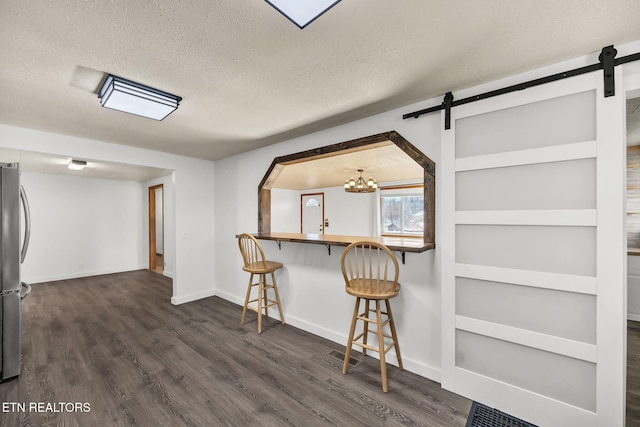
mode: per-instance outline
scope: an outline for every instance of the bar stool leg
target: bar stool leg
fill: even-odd
[[[251,290],[253,285],[252,283],[254,274],[252,272],[249,279],[249,281],[245,298],[243,310],[241,318],[240,325],[243,325],[244,323],[247,310],[248,303],[250,296]]]
[[[258,317],[258,334],[261,334],[262,324],[262,298],[264,287],[264,274],[259,274],[259,282],[258,297],[257,301],[258,305],[257,309]]]
[[[357,296],[356,300],[350,328],[348,340],[345,352],[345,360],[344,358],[342,373],[345,374],[347,373],[348,364],[355,331],[356,323],[358,316],[358,314],[361,298]]]
[[[388,391],[386,365],[384,343],[384,338],[382,328],[382,319],[380,307],[380,301],[376,299],[376,307],[377,329],[378,340],[379,348],[380,362],[380,366],[382,382],[382,388],[385,393]]]
[[[272,279],[273,287],[280,316],[281,322],[283,324],[285,324],[285,322],[280,300],[279,293],[275,277],[275,273],[273,272],[271,273]]]
[[[388,314],[389,321],[392,337],[394,343],[394,347],[398,362],[399,369],[403,369],[402,359],[399,347],[399,343],[397,337],[395,325],[391,309],[389,300],[385,300],[386,310]]]
[[[267,289],[268,291],[266,280],[266,274],[264,274],[263,277],[263,282],[261,298],[263,298],[263,304],[266,318],[267,316],[268,318],[268,306],[269,308],[268,302]]]
[[[365,346],[362,347],[362,352],[363,358],[366,356],[367,352],[367,347],[366,349],[368,335],[369,331],[369,322],[367,321],[363,321],[363,341],[362,341]],[[372,300],[366,299],[365,300],[365,310],[363,313],[365,318],[369,319],[370,307],[370,301]]]

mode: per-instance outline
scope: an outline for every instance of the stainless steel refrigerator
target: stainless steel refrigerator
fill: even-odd
[[[18,163],[0,163],[0,260],[2,264],[0,268],[0,351],[1,360],[0,383],[17,377],[20,373],[21,361],[21,300],[30,293],[32,287],[21,281],[20,268],[27,252],[31,228],[29,208],[25,192],[20,183],[20,169]],[[24,218],[24,224],[21,228],[21,219]],[[24,213],[21,218],[21,205]],[[22,288],[26,291],[21,295]]]

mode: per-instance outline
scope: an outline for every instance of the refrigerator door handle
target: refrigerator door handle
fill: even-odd
[[[30,210],[26,193],[23,186],[21,184],[20,189],[20,197],[22,201],[24,211],[25,221],[25,231],[23,244],[22,246],[20,262],[23,263],[28,249],[30,239],[31,229],[31,217]]]
[[[25,288],[26,290],[26,292],[25,293],[20,295],[20,298],[21,300],[25,298],[31,293],[32,289],[31,285],[27,283],[23,282],[21,282],[21,286]]]

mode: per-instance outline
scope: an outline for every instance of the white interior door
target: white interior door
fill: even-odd
[[[324,193],[316,193],[314,194],[305,194],[301,195],[301,233],[314,234],[324,234]]]
[[[622,75],[616,70],[617,96],[604,99],[601,71],[453,108],[451,130],[442,130],[441,201],[442,234],[438,244],[442,252],[442,387],[541,426],[624,426],[625,385],[626,313],[624,265],[626,250],[624,227],[625,158],[624,127],[624,95],[620,85]]]

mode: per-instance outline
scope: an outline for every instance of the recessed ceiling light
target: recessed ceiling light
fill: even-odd
[[[87,165],[87,161],[77,160],[72,159],[68,164],[68,168],[74,170],[81,170]]]
[[[98,96],[103,107],[112,109],[156,120],[161,120],[177,109],[178,105],[182,98],[178,96],[109,74],[100,91]]]
[[[308,24],[312,22],[339,2],[341,0],[264,0],[267,2],[301,29],[305,28]]]

